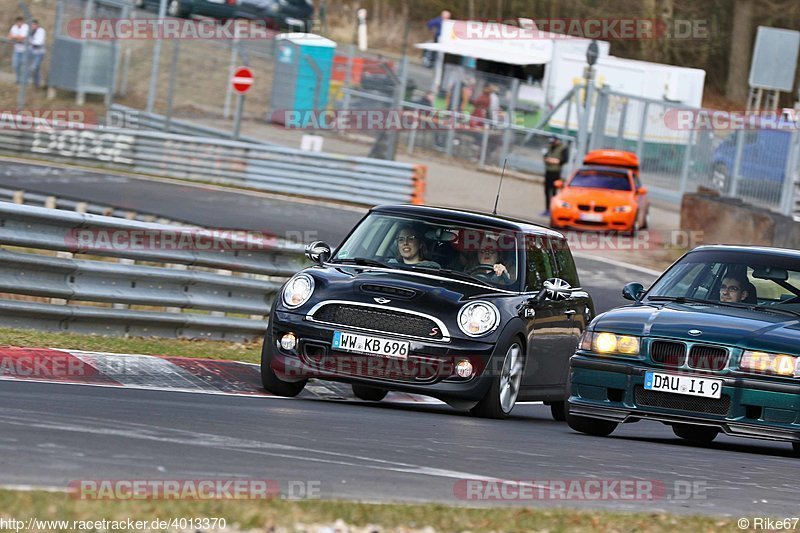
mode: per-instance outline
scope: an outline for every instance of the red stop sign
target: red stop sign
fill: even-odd
[[[231,81],[232,86],[235,91],[240,94],[244,94],[249,90],[253,83],[253,75],[251,70],[246,67],[238,67],[235,71]]]

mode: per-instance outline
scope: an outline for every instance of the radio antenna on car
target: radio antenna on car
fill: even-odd
[[[497,214],[497,207],[503,179],[507,161],[507,158],[505,158],[503,163],[503,167],[501,172],[501,176],[499,184],[493,211],[492,214],[495,215]]]

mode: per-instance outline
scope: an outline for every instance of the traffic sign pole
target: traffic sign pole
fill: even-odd
[[[245,98],[243,94],[239,94],[237,97],[237,105],[234,120],[233,136],[233,140],[239,140],[241,123],[241,118],[243,110],[244,104],[244,98]]]

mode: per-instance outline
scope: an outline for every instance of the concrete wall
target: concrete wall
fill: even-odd
[[[800,222],[795,222],[792,218],[761,208],[751,206],[737,199],[721,197],[713,191],[702,189],[695,193],[683,195],[681,207],[681,231],[703,231],[703,244],[734,244],[770,246],[785,248],[800,249]]]

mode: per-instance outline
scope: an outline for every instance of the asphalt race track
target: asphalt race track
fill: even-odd
[[[476,419],[440,404],[369,403],[352,400],[217,395],[64,384],[0,381],[0,482],[7,486],[41,486],[65,489],[71,479],[189,479],[222,478],[319,481],[320,497],[371,501],[444,502],[472,505],[517,505],[591,507],[650,512],[659,510],[743,517],[796,515],[800,464],[787,444],[719,436],[711,446],[695,447],[675,437],[669,427],[649,421],[623,425],[609,438],[586,437],[551,419],[547,406],[519,404],[508,421]],[[229,192],[211,197],[203,188],[124,178],[93,177],[82,171],[49,169],[13,163],[0,166],[0,185],[113,205],[124,197],[125,207],[204,225],[278,231],[319,231],[319,237],[336,243],[360,213]],[[464,499],[459,488],[467,480],[641,480],[660,488],[654,501],[547,499],[502,502]],[[583,285],[593,296],[599,312],[624,302],[619,291],[626,281],[652,282],[652,275],[583,257],[578,260]]]

